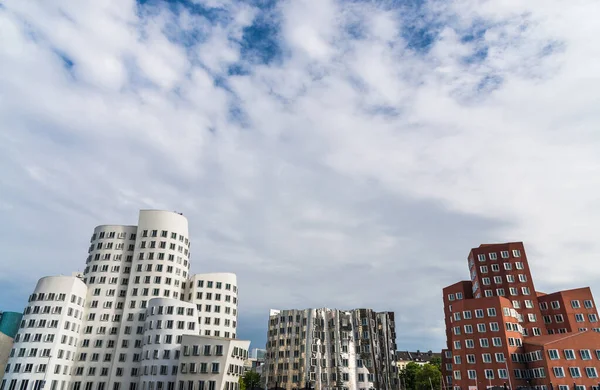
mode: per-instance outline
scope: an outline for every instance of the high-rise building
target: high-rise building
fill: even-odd
[[[597,367],[600,367],[600,329],[596,306],[589,288],[561,291],[550,294],[536,292],[523,244],[522,242],[499,244],[487,244],[471,250],[468,257],[468,262],[471,280],[458,282],[443,289],[444,311],[446,325],[447,349],[443,351],[442,368],[445,387],[455,390],[497,386],[513,389],[525,386],[535,386],[541,390],[569,390],[571,386],[575,390],[584,390],[586,386],[599,390]]]
[[[237,280],[234,274],[225,273],[190,275],[190,245],[187,219],[179,213],[143,209],[137,226],[106,225],[98,226],[92,235],[84,272],[70,276],[54,276],[42,278],[31,295],[12,349],[0,390],[39,390],[48,382],[51,390],[237,390],[238,376],[243,370],[243,359],[247,358],[249,341],[236,340],[237,316]]]
[[[370,309],[341,310],[324,308],[322,309],[287,310],[271,310],[269,319],[267,349],[263,371],[268,387],[278,386],[288,390],[304,387],[309,381],[315,390],[336,389],[345,389],[358,390],[362,389],[395,390],[399,388],[398,373],[395,354],[396,350],[394,312],[377,313]]]

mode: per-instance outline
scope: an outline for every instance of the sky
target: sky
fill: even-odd
[[[92,228],[102,224],[136,224],[139,209],[153,208],[180,211],[189,219],[192,244],[192,272],[236,272],[240,285],[239,337],[252,340],[252,347],[264,347],[269,308],[345,307],[395,311],[398,349],[440,350],[445,344],[441,288],[468,277],[467,254],[481,243],[524,241],[538,291],[589,286],[600,292],[599,252],[600,130],[600,2],[593,0],[408,0],[402,1],[278,0],[131,1],[3,0],[0,9],[0,310],[22,310],[39,277],[83,270]]]

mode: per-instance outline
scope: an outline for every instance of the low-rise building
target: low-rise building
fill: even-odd
[[[412,362],[421,365],[423,365],[431,362],[432,359],[436,358],[441,359],[441,353],[435,353],[430,350],[426,352],[422,352],[418,350],[414,352],[408,351],[397,351],[396,356],[398,369],[401,370],[405,368],[407,364]]]

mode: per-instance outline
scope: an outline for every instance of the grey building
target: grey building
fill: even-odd
[[[278,386],[287,390],[300,389],[309,381],[315,390],[397,390],[399,386],[396,358],[396,349],[394,312],[377,313],[370,309],[343,310],[322,308],[321,309],[287,310],[271,310],[270,314],[263,376],[268,387]]]

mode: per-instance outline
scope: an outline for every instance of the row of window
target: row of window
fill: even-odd
[[[567,367],[571,378],[577,379],[578,378],[582,378],[582,370],[578,367]],[[585,373],[588,378],[598,378],[597,368],[593,367],[585,367]],[[556,378],[564,378],[566,377],[565,373],[565,369],[562,367],[553,367],[553,373]]]
[[[576,313],[574,316],[576,322],[580,323],[586,321],[586,317],[585,314],[581,313]],[[587,320],[590,322],[598,322],[598,315],[594,313],[587,315]],[[564,318],[562,314],[557,314],[553,316],[556,323],[562,323],[564,322]],[[547,324],[551,324],[552,322],[552,316],[548,315],[544,315],[543,318],[545,323]]]
[[[113,238],[122,239],[126,239],[127,235],[127,233],[125,232],[121,232],[117,233],[113,231],[102,231],[97,234],[95,233],[91,236],[90,242],[94,241],[97,239],[115,239]],[[131,233],[129,237],[129,240],[136,240],[136,235],[135,233]]]
[[[58,328],[59,324],[59,320],[31,319],[27,321],[23,320],[20,325],[21,329],[26,328]],[[74,322],[65,321],[63,327],[65,330],[79,333],[80,325]]]
[[[594,304],[592,300],[584,300],[583,303],[584,308],[589,309],[590,309],[594,308]],[[558,301],[551,301],[550,304],[550,308],[554,310],[557,310],[561,308],[560,302]],[[571,304],[572,308],[577,309],[581,308],[581,305],[579,300],[571,300]],[[543,310],[548,310],[549,308],[548,303],[546,302],[541,302],[540,305],[540,309]]]
[[[207,281],[202,280],[198,280],[196,284],[196,287],[201,288],[211,288],[222,289],[223,285],[223,283],[221,282]],[[237,286],[233,286],[229,283],[225,283],[224,285],[224,289],[227,290],[233,290],[233,292],[237,292]]]
[[[35,293],[30,295],[29,302],[36,301],[66,301],[67,294],[63,293]],[[83,307],[83,298],[78,296],[72,293],[70,297],[70,302],[78,305]]]
[[[479,269],[481,274],[488,274],[490,269],[493,272],[500,272],[500,264],[496,263],[497,264],[491,264],[488,269],[488,265],[480,266]],[[503,262],[503,269],[507,271],[513,271],[513,264],[508,262]],[[516,262],[514,269],[519,270],[525,270],[522,262]],[[527,278],[525,274],[518,274],[518,278],[519,282],[527,282]],[[512,276],[512,278],[506,280],[512,283],[515,282],[514,275],[506,275],[508,276]]]
[[[508,373],[507,369],[498,369],[497,371],[499,379],[508,379]],[[477,370],[467,370],[467,376],[469,380],[477,380]],[[486,379],[494,379],[494,369],[485,369],[484,374]],[[453,371],[454,379],[458,380],[462,379],[460,370]]]
[[[518,338],[508,337],[507,340],[509,346],[518,346],[518,347],[522,346],[522,339]],[[491,346],[496,347],[502,347],[502,337],[493,337],[491,342]],[[490,347],[490,343],[488,338],[479,338],[479,343],[480,347],[485,348]],[[465,339],[464,342],[466,348],[470,349],[475,348],[475,341],[472,339]],[[462,348],[462,344],[460,340],[453,341],[454,350],[459,350]]]
[[[516,283],[518,279],[519,284],[520,283],[525,283],[527,282],[527,278],[525,274],[519,274],[517,275],[517,279],[515,279],[515,275],[507,274],[509,275],[505,275],[506,281],[508,283]],[[495,284],[503,284],[504,282],[502,278],[502,276],[495,276],[491,277],[483,277],[482,280],[482,284],[485,285],[489,285],[491,284],[491,280],[493,280]],[[482,269],[482,273],[486,273],[487,273],[487,268],[484,272]]]
[[[479,262],[485,262],[487,258],[488,259],[494,261],[498,259],[497,253],[495,252],[491,252],[486,255],[487,254],[481,254],[477,255],[477,258]],[[508,251],[501,251],[499,256],[503,259],[509,259],[510,257],[510,252]],[[516,258],[520,258],[521,254],[520,250],[512,250],[512,257]]]
[[[340,382],[338,381],[349,382],[350,380],[350,373],[338,373],[334,372],[332,373],[321,373],[321,381],[325,385],[328,381],[335,382]],[[295,383],[304,382],[305,379],[300,377],[299,375],[280,375],[274,374],[269,377],[269,381],[281,383],[286,383],[290,382]],[[371,373],[358,373],[356,376],[357,382],[375,382],[375,374]],[[314,381],[316,377],[314,371],[310,380]]]
[[[567,360],[576,360],[577,355],[573,349],[564,349],[563,352],[564,358]],[[592,360],[592,354],[591,350],[587,349],[580,349],[579,353],[581,360]],[[559,350],[555,349],[549,349],[548,352],[549,358],[552,360],[556,360],[560,359],[560,355]],[[599,350],[595,350],[596,359],[600,360],[600,348]]]

